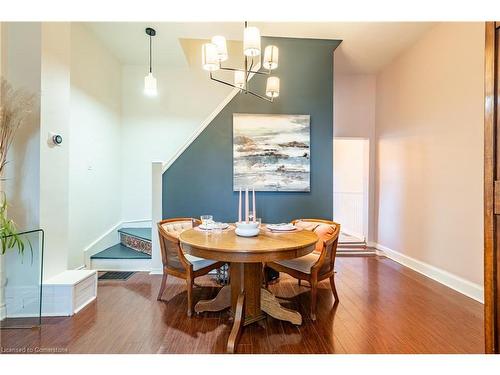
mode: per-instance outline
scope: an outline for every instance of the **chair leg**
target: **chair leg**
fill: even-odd
[[[192,296],[194,280],[192,278],[188,278],[186,279],[187,285],[187,313],[188,317],[191,317],[193,313],[193,305]]]
[[[157,298],[158,301],[162,300],[162,297],[166,286],[167,276],[168,276],[166,272],[164,271],[159,292]]]
[[[311,311],[310,316],[311,314],[311,318],[314,322],[316,319],[316,313],[317,293],[317,280],[312,279],[311,282],[311,304],[310,309]]]
[[[331,289],[336,302],[340,301],[339,300],[338,294],[336,288],[334,279],[334,275],[332,275],[329,279],[330,281]]]

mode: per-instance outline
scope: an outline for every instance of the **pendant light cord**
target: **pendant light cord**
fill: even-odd
[[[149,72],[152,73],[152,37],[150,34],[149,37],[150,41],[149,46]]]

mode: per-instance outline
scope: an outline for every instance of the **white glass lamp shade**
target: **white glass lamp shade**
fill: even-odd
[[[272,70],[277,68],[278,66],[278,60],[279,52],[278,47],[277,47],[273,45],[268,45],[265,49],[264,53],[263,66],[265,69]]]
[[[260,55],[261,49],[261,43],[260,32],[258,28],[254,27],[246,27],[244,30],[244,55],[252,57]]]
[[[241,89],[244,89],[245,87],[246,80],[245,73],[244,71],[235,71],[234,74],[234,85]]]
[[[146,76],[145,75],[144,84],[144,94],[148,96],[157,96],[157,81],[156,79],[151,72]]]
[[[224,36],[213,36],[211,42],[216,46],[218,58],[219,61],[226,61],[228,58],[226,39]]]
[[[278,77],[270,77],[267,79],[266,90],[266,96],[270,97],[271,98],[275,98],[279,96],[280,88],[280,81]]]
[[[204,70],[211,71],[215,71],[219,69],[219,63],[217,50],[217,46],[212,43],[207,43],[202,45],[202,66]]]

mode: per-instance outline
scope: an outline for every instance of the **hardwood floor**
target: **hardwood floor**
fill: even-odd
[[[336,264],[336,279],[340,302],[332,309],[332,296],[328,280],[320,282],[318,292],[317,320],[314,324],[309,317],[309,288],[282,274],[280,282],[269,287],[273,293],[290,301],[288,306],[301,312],[305,322],[299,327],[270,318],[244,328],[237,353],[483,353],[483,308],[481,304],[388,259],[373,257],[340,257]],[[188,319],[186,315],[186,288],[183,280],[169,277],[164,297],[168,302],[155,301],[162,276],[151,276],[146,273],[137,273],[126,281],[99,280],[98,300],[72,318],[45,318],[41,330],[1,330],[0,353],[15,348],[39,348],[43,351],[52,351],[76,353],[224,353],[231,326],[228,313],[206,313]],[[194,300],[212,298],[218,289],[208,276],[196,280],[203,288],[194,288]]]

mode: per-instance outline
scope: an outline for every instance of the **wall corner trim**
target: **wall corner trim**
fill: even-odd
[[[484,289],[482,285],[474,283],[449,272],[398,252],[380,244],[376,243],[375,248],[383,254],[380,254],[390,259],[419,273],[432,279],[464,295],[484,304]]]
[[[100,236],[85,248],[83,249],[84,259],[84,263],[87,269],[90,269],[91,264],[90,261],[91,256],[105,249],[106,245],[111,247],[111,242],[113,242],[113,239],[118,238],[118,235],[114,233],[116,233],[123,223],[122,221],[121,221],[113,225]]]
[[[235,87],[218,106],[214,110],[200,125],[196,130],[187,140],[176,152],[163,166],[162,173],[165,173],[170,167],[184,152],[191,144],[215,118],[230,102],[241,90]],[[255,70],[259,70],[261,66],[260,62],[255,66]],[[251,80],[255,75],[255,73],[250,73],[248,80]]]
[[[184,152],[213,120],[229,103],[241,90],[234,88],[226,97],[214,110],[200,125],[196,130],[187,140],[176,152],[169,161],[163,164],[163,168],[162,172],[165,173],[168,169]]]

